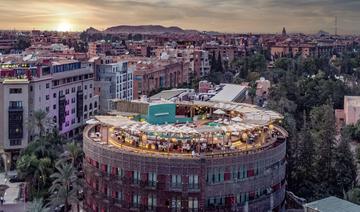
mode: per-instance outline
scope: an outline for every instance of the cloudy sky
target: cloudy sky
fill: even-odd
[[[280,32],[284,25],[288,31],[311,33],[316,32],[322,29],[330,32],[334,32],[334,17],[338,16],[338,23],[339,33],[346,34],[360,33],[360,0],[0,0],[0,29],[34,29],[61,30],[82,30],[92,26],[99,29],[104,29],[108,27],[123,24],[131,25],[156,24],[167,26],[179,26],[187,29],[210,30],[228,32]]]

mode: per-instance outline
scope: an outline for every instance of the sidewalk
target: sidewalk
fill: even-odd
[[[10,183],[7,177],[6,179],[4,171],[3,173],[0,173],[0,184],[6,185],[10,187],[9,188],[5,190],[4,197],[4,204],[1,206],[0,204],[0,212],[2,211],[7,212],[20,212],[25,211],[25,206],[24,202],[21,202],[17,201],[18,196],[20,188],[19,185],[22,183]],[[8,172],[8,176],[11,176],[16,175],[16,172]]]
[[[3,184],[9,186],[9,188],[5,190],[4,200],[5,200],[4,204],[18,203],[18,201],[16,200],[18,197],[20,187],[18,186],[22,183],[10,183],[8,179],[5,178],[5,173],[0,173],[0,184]],[[16,174],[16,172],[8,172],[8,176],[11,176]]]

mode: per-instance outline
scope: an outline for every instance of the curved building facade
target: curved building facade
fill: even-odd
[[[85,197],[84,206],[87,211],[226,211],[281,211],[284,205],[285,193],[286,141],[287,133],[282,128],[277,126],[282,117],[274,112],[256,108],[250,105],[230,103],[210,103],[204,107],[207,118],[195,121],[191,118],[191,122],[156,125],[122,116],[97,116],[95,121],[86,127],[84,133],[84,143]],[[196,116],[200,106],[194,103],[184,105],[178,104],[176,111],[195,108],[192,113]]]

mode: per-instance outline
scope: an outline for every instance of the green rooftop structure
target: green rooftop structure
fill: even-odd
[[[328,197],[320,200],[305,204],[304,207],[304,211],[307,212],[360,212],[360,206],[345,200],[332,196]]]

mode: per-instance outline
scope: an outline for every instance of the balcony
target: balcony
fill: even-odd
[[[22,112],[23,111],[23,107],[22,106],[10,105],[9,106],[8,111],[11,112]]]
[[[183,187],[182,183],[171,183],[169,189],[169,190],[173,191],[177,191],[181,192],[182,191],[182,187]]]

